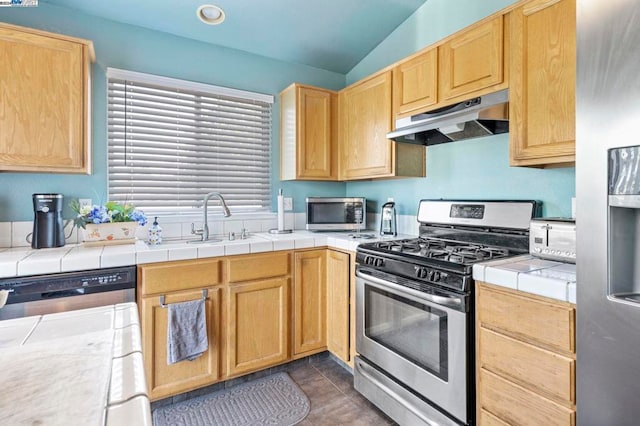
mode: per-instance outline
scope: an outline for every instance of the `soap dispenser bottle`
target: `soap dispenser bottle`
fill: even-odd
[[[397,231],[396,216],[395,203],[391,201],[386,203],[382,207],[381,217],[380,232],[380,236],[397,236]]]
[[[155,216],[154,221],[148,230],[148,244],[153,245],[157,245],[162,243],[162,229],[158,223],[157,218]]]

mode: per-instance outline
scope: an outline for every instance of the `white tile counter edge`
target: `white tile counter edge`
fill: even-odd
[[[0,278],[58,273],[160,262],[224,256],[318,247],[326,247],[354,252],[359,244],[384,239],[375,234],[373,239],[354,239],[347,233],[315,233],[301,230],[288,234],[277,235],[266,233],[253,233],[248,239],[225,240],[212,243],[190,244],[183,241],[167,241],[157,246],[149,246],[142,241],[138,241],[134,244],[95,246],[85,246],[81,244],[69,244],[62,247],[37,250],[23,247],[0,249]],[[414,237],[410,235],[399,235],[395,237],[384,237],[388,240]]]
[[[575,304],[576,300],[576,273],[574,264],[539,259],[529,255],[522,255],[515,257],[494,261],[480,263],[473,266],[473,276],[474,280],[504,287]]]
[[[60,339],[80,338],[85,335],[113,331],[112,338],[113,342],[110,350],[112,363],[101,367],[111,370],[108,390],[102,403],[107,425],[123,424],[118,419],[127,419],[138,426],[151,425],[151,413],[143,367],[140,329],[137,305],[131,302],[66,312],[0,321],[0,326],[4,333],[13,331],[11,338],[0,342],[0,349],[21,346],[28,348],[31,344],[43,342],[55,342]],[[69,367],[70,384],[72,382],[73,368]],[[66,414],[56,413],[63,417],[55,420],[61,420]],[[51,323],[55,323],[55,327],[46,327]],[[36,335],[41,327],[44,332]]]

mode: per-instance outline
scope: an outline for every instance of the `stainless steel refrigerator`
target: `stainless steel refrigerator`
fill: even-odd
[[[577,198],[577,360],[576,379],[577,423],[581,425],[614,426],[640,424],[640,149],[640,25],[640,0],[577,0],[576,194]]]

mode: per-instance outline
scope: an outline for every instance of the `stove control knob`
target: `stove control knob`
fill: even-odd
[[[427,274],[427,277],[429,281],[433,281],[434,277],[434,271],[430,270],[429,270]]]
[[[425,277],[427,273],[425,268],[421,268],[416,266],[415,269],[415,274],[417,278],[423,278]]]
[[[440,280],[441,276],[441,275],[438,271],[434,272],[432,281],[437,282]]]
[[[383,259],[379,258],[376,258],[374,261],[374,266],[379,267],[383,266],[384,262]]]

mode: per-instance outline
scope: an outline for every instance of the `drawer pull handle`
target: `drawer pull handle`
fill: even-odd
[[[160,299],[160,307],[162,308],[166,308],[170,305],[169,304],[165,304],[165,296],[163,295],[161,295],[159,299]],[[202,291],[202,300],[206,300],[208,296],[208,291],[209,290],[205,289],[203,290]]]

